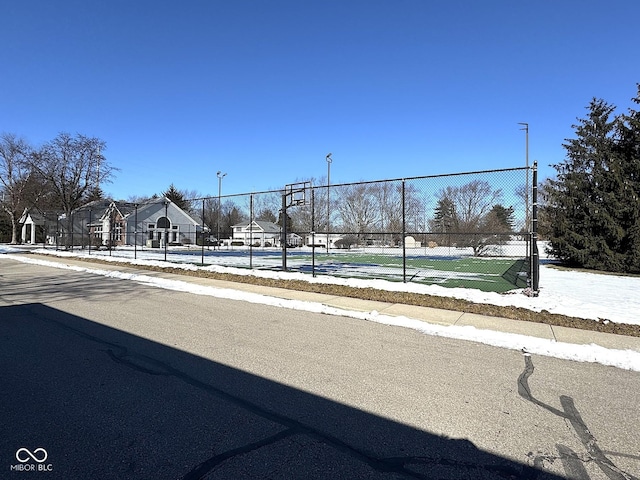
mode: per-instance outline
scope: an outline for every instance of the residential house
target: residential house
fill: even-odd
[[[269,221],[256,220],[252,222],[232,225],[232,236],[231,241],[235,243],[242,243],[242,245],[265,246],[276,246],[280,245],[281,229],[279,225]]]
[[[229,240],[234,243],[248,246],[251,245],[257,247],[281,247],[282,244],[281,239],[282,234],[280,226],[270,221],[255,220],[254,222],[238,224],[232,226],[232,238]],[[302,246],[302,237],[295,233],[287,233],[287,242],[288,246]]]
[[[48,224],[50,243],[63,244],[69,246],[87,245],[91,239],[91,246],[112,245],[147,245],[151,247],[160,247],[166,244],[195,244],[202,233],[202,224],[167,198],[155,198],[141,203],[120,202],[109,199],[93,201],[73,211],[71,215],[71,221],[67,220],[65,215],[61,215]]]
[[[106,209],[95,226],[94,235],[102,239],[102,244],[108,244],[110,238],[114,245],[145,245],[151,247],[161,247],[165,245],[177,244],[184,245],[195,244],[202,233],[202,224],[167,198],[163,197],[153,199],[137,204],[114,202]]]

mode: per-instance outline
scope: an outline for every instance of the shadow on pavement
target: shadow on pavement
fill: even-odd
[[[445,438],[203,358],[39,304],[0,307],[0,404],[2,408],[0,431],[0,478],[28,478],[67,479],[239,479],[243,478],[320,479],[334,478],[549,479],[561,478],[481,450],[468,441]]]

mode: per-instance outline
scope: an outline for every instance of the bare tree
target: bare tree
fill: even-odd
[[[217,234],[218,221],[220,212],[219,208],[218,199],[217,197],[207,197],[204,202],[203,222],[212,234]]]
[[[256,220],[261,220],[270,221],[274,223],[277,221],[279,212],[282,206],[281,192],[277,191],[273,191],[271,192],[261,193],[253,195],[253,218]]]
[[[152,199],[153,198],[152,196],[136,195],[129,195],[126,200],[127,203],[134,204],[141,204],[146,202]]]
[[[514,192],[516,196],[522,200],[522,204],[525,210],[525,216],[524,223],[518,230],[522,233],[528,233],[531,227],[531,221],[530,219],[531,215],[530,206],[532,193],[527,191],[527,186],[524,184],[520,184],[522,185],[517,186]]]
[[[481,255],[488,248],[487,239],[491,237],[487,231],[492,223],[488,217],[489,213],[500,199],[502,194],[500,189],[494,190],[488,182],[479,180],[474,180],[459,187],[449,186],[439,191],[437,195],[439,208],[443,209],[446,204],[446,212],[436,211],[436,218],[444,213],[447,223],[447,232],[451,233],[455,243],[459,246],[473,247],[474,255]]]
[[[249,216],[241,209],[243,208],[231,200],[223,202],[221,209],[221,236],[231,238],[232,236],[233,226],[244,222],[248,222]]]
[[[21,226],[19,220],[24,210],[33,200],[34,188],[29,188],[33,183],[32,169],[29,160],[32,150],[25,140],[18,138],[15,134],[3,133],[0,137],[0,166],[1,206],[3,211],[8,214],[11,224],[11,244],[18,244],[21,240],[19,231]]]
[[[336,205],[343,227],[346,232],[354,232],[360,235],[370,232],[374,227],[380,223],[380,206],[378,200],[378,193],[376,187],[372,184],[363,183],[359,184],[348,185],[340,188],[338,198]]]
[[[67,231],[72,231],[72,211],[84,204],[89,193],[104,183],[110,181],[116,169],[107,162],[102,152],[106,149],[106,143],[98,138],[78,134],[74,137],[67,133],[60,133],[57,137],[43,146],[34,154],[32,165],[44,182],[52,191],[57,204],[66,217]]]
[[[408,233],[404,230],[411,230],[414,234],[423,224],[423,217],[424,205],[419,197],[419,193],[415,185],[410,183],[405,183],[403,189],[403,184],[399,182],[393,183],[388,182],[378,183],[373,185],[378,191],[377,195],[380,201],[381,209],[381,228],[384,233],[391,233],[394,243],[401,244],[403,233]]]

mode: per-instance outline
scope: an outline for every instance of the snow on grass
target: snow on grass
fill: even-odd
[[[436,325],[405,317],[384,315],[375,311],[367,312],[358,312],[336,308],[319,303],[285,299],[228,289],[203,286],[179,280],[172,280],[141,274],[76,266],[38,259],[24,255],[10,255],[6,257],[24,262],[88,273],[113,278],[137,282],[155,287],[197,294],[293,309],[301,311],[343,316],[394,326],[413,329],[424,334],[477,342],[498,347],[524,351],[528,353],[582,362],[591,362],[640,372],[640,351],[608,349],[597,345],[579,345],[559,342],[522,335],[480,329],[470,326],[448,326]],[[252,274],[271,278],[302,279],[318,282],[326,282],[332,279],[313,278],[303,274],[291,274],[283,272],[250,271],[227,267],[211,266],[208,270],[239,274]],[[354,286],[373,286],[379,288],[390,282],[398,290],[400,286],[393,282],[375,281],[366,282],[350,279],[333,279],[335,283],[342,283]],[[102,257],[115,262],[164,266],[168,264],[162,261],[141,259],[130,261],[115,257]],[[179,265],[186,270],[195,270],[196,265]],[[78,257],[78,255],[58,252],[58,256]],[[509,295],[508,298],[523,298],[533,300],[523,295]],[[568,272],[577,274],[576,278],[581,278],[582,273]],[[611,282],[616,277],[606,275]],[[436,286],[430,286],[445,290],[451,290]],[[410,284],[404,287],[413,288]],[[615,291],[615,283],[611,288]]]
[[[416,293],[467,300],[476,303],[518,307],[538,312],[545,310],[549,312],[598,321],[604,321],[640,325],[640,277],[622,276],[559,269],[543,264],[540,268],[540,291],[538,297],[528,297],[519,289],[503,294],[466,288],[454,288],[416,283],[406,283],[375,279],[348,278],[323,275],[313,276],[305,273],[289,272],[268,269],[251,269],[229,266],[229,257],[224,257],[225,265],[214,265],[200,267],[193,264],[195,257],[199,262],[200,256],[195,254],[181,256],[175,253],[170,253],[171,263],[164,262],[158,252],[138,251],[136,261],[132,250],[120,249],[111,257],[106,251],[87,253],[66,252],[43,249],[38,249],[33,252],[60,256],[101,258],[101,260],[138,265],[168,266],[188,270],[201,269],[214,272],[278,279],[305,281],[311,283],[335,284],[358,288],[372,288],[391,291]],[[237,265],[247,265],[247,256],[237,255]],[[204,258],[208,262],[214,262],[217,257],[209,256]],[[279,265],[273,264],[274,269]]]

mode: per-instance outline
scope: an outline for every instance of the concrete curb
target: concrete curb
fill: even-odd
[[[388,316],[403,317],[437,325],[473,326],[477,329],[517,334],[571,344],[584,345],[594,344],[608,349],[629,350],[640,352],[640,338],[564,327],[483,315],[425,307],[352,298],[316,293],[212,279],[147,270],[123,263],[109,264],[97,264],[85,261],[81,258],[72,258],[33,254],[33,256],[55,262],[97,269],[125,272],[187,282],[197,285],[228,289],[290,300],[318,303],[329,307],[360,312],[377,312]]]

